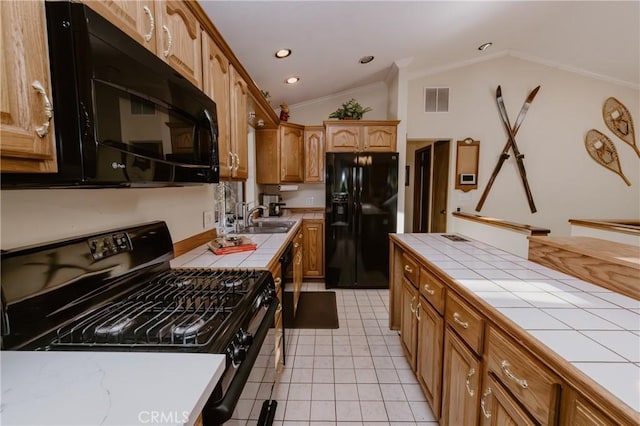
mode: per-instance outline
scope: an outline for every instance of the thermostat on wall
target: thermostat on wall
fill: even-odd
[[[461,173],[459,176],[459,181],[460,185],[475,185],[476,183],[476,174],[474,173]]]

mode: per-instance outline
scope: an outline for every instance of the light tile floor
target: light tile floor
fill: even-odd
[[[403,353],[398,332],[388,329],[388,290],[330,290],[336,292],[337,306],[340,328],[331,330],[321,329],[286,329],[286,366],[281,372],[275,373],[273,353],[274,339],[272,332],[268,335],[231,420],[224,424],[230,426],[256,425],[264,401],[271,398],[278,401],[274,424],[286,426],[301,425],[317,426],[328,425],[437,425],[431,411]],[[305,283],[302,291],[325,291],[324,283]]]

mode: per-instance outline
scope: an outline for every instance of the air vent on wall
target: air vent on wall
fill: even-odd
[[[449,100],[449,88],[425,88],[425,112],[448,112]]]

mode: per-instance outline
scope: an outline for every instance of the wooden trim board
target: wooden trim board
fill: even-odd
[[[473,214],[462,212],[453,212],[452,215],[457,218],[474,221],[488,225],[504,228],[517,231],[536,236],[545,236],[551,233],[549,229],[537,227],[529,225],[506,221],[506,220]]]
[[[634,246],[588,237],[553,237],[529,236],[529,260],[533,261],[584,280],[591,283],[620,293],[640,301],[640,251]]]
[[[579,226],[588,227],[633,235],[640,236],[640,221],[636,220],[614,219],[601,220],[583,219],[569,219],[569,223],[574,226]]]
[[[173,244],[174,256],[177,257],[199,246],[203,245],[217,237],[217,233],[216,229],[211,229],[195,235],[180,241]]]

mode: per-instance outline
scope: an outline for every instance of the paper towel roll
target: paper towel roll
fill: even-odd
[[[279,191],[294,191],[298,190],[298,185],[279,185],[278,188]]]

